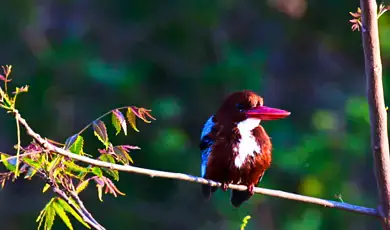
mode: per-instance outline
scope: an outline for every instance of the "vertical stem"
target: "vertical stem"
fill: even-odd
[[[360,0],[360,2],[362,13],[362,22],[363,26],[362,31],[362,35],[365,63],[365,67],[367,90],[367,96],[369,107],[371,130],[371,143],[375,167],[375,173],[378,189],[380,201],[379,210],[383,219],[383,228],[389,230],[390,230],[390,224],[389,220],[390,214],[390,164],[389,147],[387,125],[387,115],[385,107],[384,98],[382,79],[382,67],[380,53],[380,48],[378,27],[377,18],[377,5],[376,0]]]

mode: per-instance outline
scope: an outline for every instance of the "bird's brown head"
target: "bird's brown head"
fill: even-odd
[[[268,107],[263,105],[263,98],[252,91],[247,90],[243,91],[235,92],[227,96],[227,97],[218,111],[216,115],[218,120],[222,120],[226,122],[232,122],[234,123],[243,121],[249,118],[251,118],[265,121],[266,120],[272,120],[281,119],[286,117],[290,115],[290,112],[283,110],[275,108]]]

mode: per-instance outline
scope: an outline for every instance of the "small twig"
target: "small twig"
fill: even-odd
[[[28,134],[46,149],[64,156],[96,166],[108,168],[126,172],[147,175],[151,177],[157,177],[181,180],[221,187],[221,183],[190,175],[179,173],[167,172],[136,167],[125,165],[113,164],[106,162],[75,154],[54,145],[50,143],[32,130],[32,129],[27,123],[25,119],[21,117],[19,113],[16,113],[15,116],[19,121],[22,126],[24,126]],[[256,187],[254,190],[255,193],[267,195],[291,200],[320,205],[326,207],[339,209],[362,214],[379,217],[379,215],[377,210],[373,208],[369,208],[350,204],[317,198],[300,195],[281,191]],[[230,184],[228,188],[242,191],[247,190],[247,186]]]
[[[20,134],[20,127],[19,122],[16,118],[15,120],[16,121],[17,137],[17,145],[16,164],[15,177],[16,179],[19,175],[19,166],[20,158],[19,160],[20,152],[20,147],[21,143]]]
[[[106,116],[110,114],[115,109],[111,110],[105,113],[94,120],[94,121],[99,120]],[[92,122],[91,122],[88,124],[76,134],[81,135],[81,133],[82,133],[88,128],[92,125]],[[128,106],[124,106],[125,107],[115,108],[118,110],[124,109],[129,107]]]
[[[97,230],[105,230],[105,228],[98,223],[87,210],[82,203],[78,202],[81,200],[79,199],[75,201],[78,205],[78,206],[74,204],[75,203],[71,201],[70,197],[67,196],[65,192],[58,188],[54,186],[52,188],[55,193],[62,198],[68,202],[77,212],[83,219],[86,222]]]

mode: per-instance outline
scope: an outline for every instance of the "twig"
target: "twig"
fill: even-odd
[[[77,212],[83,219],[86,222],[93,227],[98,230],[105,230],[105,228],[98,223],[87,210],[84,206],[80,199],[77,199],[76,202],[79,205],[77,206],[74,201],[72,202],[71,198],[68,196],[67,196],[65,192],[58,188],[54,186],[52,186],[54,192],[59,196],[68,202]],[[73,195],[71,196],[74,198],[75,198]],[[77,198],[79,197],[77,196],[76,196]]]
[[[390,165],[389,146],[387,130],[387,115],[384,101],[382,77],[382,67],[380,53],[380,46],[378,33],[377,14],[377,7],[376,0],[360,0],[362,16],[362,24],[365,29],[362,33],[363,46],[365,61],[365,67],[367,90],[367,95],[369,108],[371,131],[371,141],[372,149],[375,165],[375,173],[380,199],[380,214],[383,219],[383,228],[389,230],[390,230],[390,224],[389,220],[390,216]]]
[[[221,183],[186,174],[161,171],[141,168],[132,166],[115,164],[110,163],[75,154],[54,145],[50,143],[32,130],[32,129],[27,123],[25,119],[21,117],[19,113],[16,110],[15,116],[22,126],[24,126],[28,134],[46,149],[64,156],[96,166],[108,168],[126,172],[147,175],[151,177],[157,177],[181,180],[221,187]],[[320,205],[326,207],[339,209],[371,216],[379,216],[377,209],[353,205],[346,203],[339,202],[306,196],[275,190],[256,187],[254,190],[255,193],[267,195],[291,200]],[[247,189],[247,186],[230,184],[228,188],[242,191]]]

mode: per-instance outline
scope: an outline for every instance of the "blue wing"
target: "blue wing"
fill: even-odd
[[[213,142],[213,141],[208,135],[212,130],[214,126],[215,123],[213,121],[213,116],[210,116],[210,117],[205,124],[203,128],[200,140],[200,145],[199,145],[202,155],[201,171],[201,175],[203,178],[206,172],[207,163],[209,154],[210,154]]]

